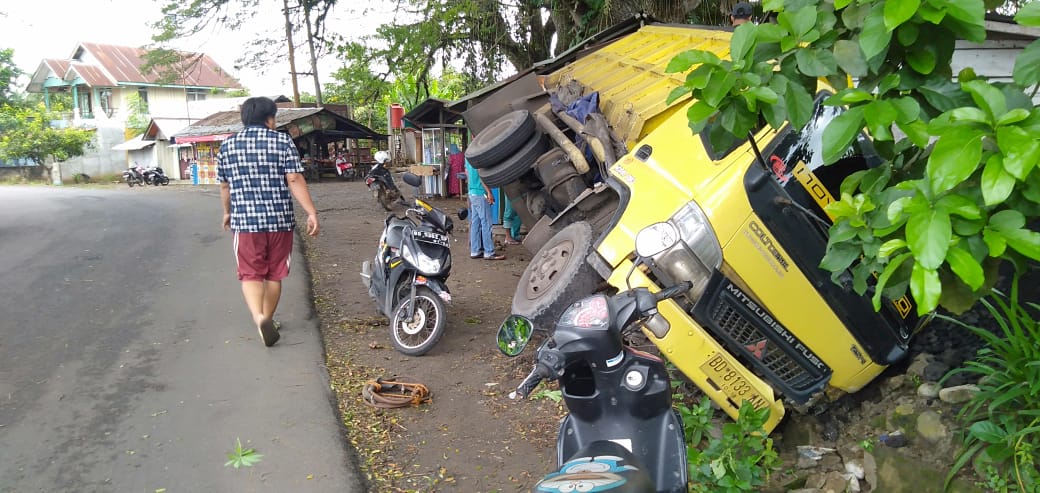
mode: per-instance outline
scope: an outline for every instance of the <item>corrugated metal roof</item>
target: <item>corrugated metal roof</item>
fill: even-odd
[[[296,121],[315,114],[324,113],[332,116],[336,121],[336,131],[349,138],[385,139],[387,135],[376,132],[361,124],[329,110],[324,108],[278,108],[276,116],[276,126],[281,129]],[[232,134],[243,129],[240,111],[225,111],[216,113],[198,121],[171,136],[178,140],[184,137],[194,137],[208,135]]]
[[[68,70],[71,63],[71,60],[49,59],[45,59],[42,63],[47,66],[54,75],[60,78],[64,76]]]
[[[633,33],[590,53],[549,75],[547,86],[562,87],[574,80],[589,92],[597,90],[600,94],[600,110],[607,118],[618,137],[630,144],[642,138],[652,125],[649,121],[667,110],[666,99],[670,92],[685,82],[685,74],[666,73],[665,69],[673,57],[686,50],[695,49],[707,50],[723,58],[728,56],[731,31],[684,26],[648,25]]]
[[[72,62],[69,66],[68,71],[62,75],[65,80],[72,80],[77,76],[83,79],[89,85],[93,87],[108,87],[115,86],[117,83],[108,76],[100,67],[80,62]]]
[[[143,135],[144,140],[168,140],[173,135],[187,127],[197,119],[179,118],[153,118],[149,124]]]
[[[83,42],[77,46],[74,55],[81,47],[97,60],[103,70],[119,83],[139,83],[158,84],[162,74],[151,72],[146,74],[141,72],[140,68],[144,63],[144,56],[148,50],[144,48],[139,48]],[[205,87],[236,88],[242,87],[238,81],[223,69],[209,55],[197,53],[179,52],[185,60],[179,68],[180,78],[169,85]]]

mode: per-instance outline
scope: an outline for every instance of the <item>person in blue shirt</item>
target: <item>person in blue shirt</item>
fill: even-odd
[[[482,182],[476,169],[466,160],[465,165],[467,174],[470,228],[470,258],[482,258],[489,260],[501,260],[507,258],[503,255],[496,254],[492,235],[491,208],[495,202],[494,196],[489,188]]]

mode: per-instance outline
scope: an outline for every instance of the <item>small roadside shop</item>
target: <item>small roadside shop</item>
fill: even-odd
[[[276,129],[290,135],[299,150],[308,179],[317,180],[324,174],[335,174],[337,157],[345,159],[355,167],[357,175],[362,176],[374,163],[373,156],[376,151],[387,148],[387,135],[376,132],[361,124],[325,108],[279,108],[276,117]],[[216,165],[220,145],[224,140],[242,129],[241,118],[239,111],[217,112],[185,128],[173,136],[175,144],[190,144],[193,158],[192,179],[195,184],[216,184]]]
[[[404,121],[421,130],[421,144],[422,152],[420,162],[410,168],[412,172],[423,177],[423,195],[445,197],[465,194],[465,190],[459,190],[461,183],[457,175],[465,172],[463,153],[469,140],[466,127],[462,119],[462,115],[448,108],[448,102],[437,98],[429,98],[404,115]]]

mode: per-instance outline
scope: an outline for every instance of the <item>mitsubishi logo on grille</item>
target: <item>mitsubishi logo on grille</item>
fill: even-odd
[[[744,346],[751,354],[755,358],[759,360],[763,358],[767,344],[767,339],[763,339],[757,342]]]

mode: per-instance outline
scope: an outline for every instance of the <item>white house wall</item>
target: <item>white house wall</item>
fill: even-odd
[[[76,173],[82,173],[92,176],[108,175],[113,174],[117,175],[127,168],[127,151],[112,150],[111,147],[122,143],[126,140],[123,125],[119,123],[108,121],[97,121],[97,126],[91,148],[86,149],[84,155],[70,159],[60,164],[60,174],[63,181],[70,181]]]

